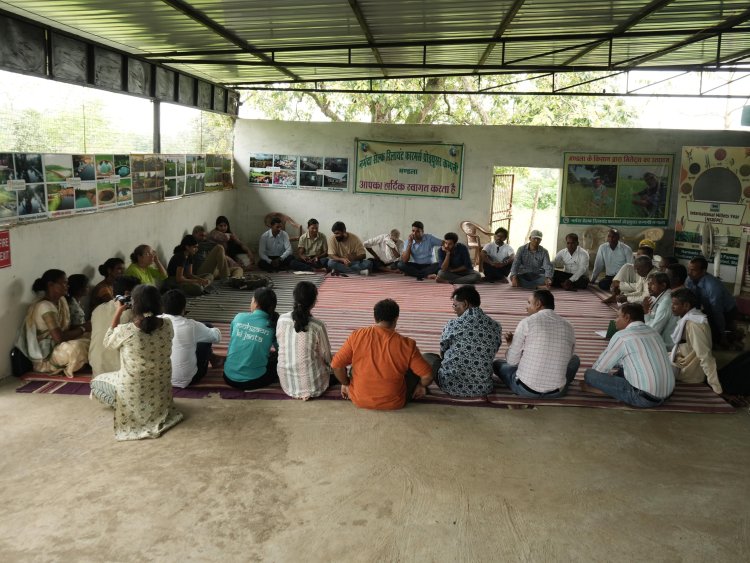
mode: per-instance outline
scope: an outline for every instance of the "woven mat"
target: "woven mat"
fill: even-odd
[[[300,277],[290,273],[281,273],[273,276],[281,312],[291,309],[291,292],[299,279],[307,279],[321,285],[319,299],[313,314],[326,322],[332,347],[335,353],[353,330],[373,323],[372,308],[376,302],[386,297],[398,300],[401,310],[398,326],[400,332],[415,339],[422,352],[438,352],[441,329],[453,315],[450,302],[452,286],[395,275],[353,276],[346,278],[324,278],[318,275]],[[581,357],[581,368],[566,397],[557,399],[531,399],[515,396],[499,382],[489,397],[461,399],[448,396],[433,384],[422,403],[511,408],[528,408],[538,406],[561,406],[606,408],[635,410],[611,398],[583,393],[580,389],[580,380],[585,369],[591,366],[606,345],[606,341],[594,334],[594,330],[604,330],[615,315],[613,308],[602,303],[601,297],[608,294],[598,291],[583,290],[576,292],[555,291],[556,311],[570,321],[576,333],[576,353]],[[251,293],[225,289],[218,294],[190,301],[190,317],[212,322],[223,334],[222,344],[215,345],[214,350],[221,355],[226,353],[229,322],[237,311],[246,310]],[[511,287],[506,284],[481,284],[476,287],[481,294],[483,310],[501,324],[504,331],[514,331],[517,324],[524,316],[528,291]],[[693,385],[678,383],[670,400],[660,407],[647,410],[661,412],[734,413],[735,409],[704,384]],[[208,374],[198,385],[185,389],[174,388],[175,398],[199,398],[214,394],[225,399],[263,399],[290,400],[277,385],[254,391],[242,391],[229,387],[222,381],[221,370],[209,370]],[[26,383],[16,390],[20,393],[35,393],[88,395],[90,376],[83,374],[71,379],[40,374],[27,374],[22,378]],[[320,399],[340,400],[339,387],[334,385]],[[497,357],[504,357],[506,348],[504,343]]]

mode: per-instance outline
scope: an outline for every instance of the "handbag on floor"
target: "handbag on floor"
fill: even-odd
[[[18,347],[14,346],[10,352],[10,356],[12,375],[16,377],[20,377],[26,373],[32,371],[33,367],[32,363],[22,351]]]

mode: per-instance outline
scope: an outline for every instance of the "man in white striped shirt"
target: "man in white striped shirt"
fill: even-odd
[[[507,360],[494,360],[492,369],[515,394],[526,397],[539,398],[550,398],[564,396],[580,365],[579,357],[573,354],[575,343],[574,331],[571,324],[554,311],[554,297],[549,290],[535,290],[528,298],[527,310],[528,316],[520,321],[515,333],[506,333],[505,337],[510,346],[506,356]]]
[[[653,329],[644,323],[644,314],[642,305],[635,303],[625,303],[619,310],[615,321],[617,329],[608,346],[590,369],[586,370],[582,387],[585,392],[608,395],[632,406],[644,408],[659,406],[671,395],[674,388],[675,378],[662,337]]]

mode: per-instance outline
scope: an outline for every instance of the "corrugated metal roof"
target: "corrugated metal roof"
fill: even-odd
[[[747,0],[582,0],[486,0],[200,0],[189,2],[182,0],[0,0],[0,9],[46,25],[227,86],[293,81],[347,80],[391,77],[478,73],[624,69],[643,68],[699,70],[703,69],[750,70],[750,5]]]

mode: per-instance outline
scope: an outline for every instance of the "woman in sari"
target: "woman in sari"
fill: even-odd
[[[173,405],[171,378],[171,354],[173,334],[173,326],[169,319],[158,317],[162,312],[161,296],[156,286],[140,285],[131,292],[133,321],[120,325],[120,317],[131,304],[124,302],[119,302],[111,324],[104,337],[105,347],[120,350],[120,371],[100,374],[91,381],[91,396],[115,409],[114,420],[115,439],[120,440],[134,440],[146,438],[155,438],[182,420],[183,416]]]
[[[84,334],[90,329],[90,325],[71,326],[69,309],[66,297],[68,290],[68,281],[65,272],[55,269],[47,271],[33,283],[32,291],[44,294],[30,306],[18,336],[16,345],[32,363],[34,371],[41,373],[54,374],[62,372],[68,377],[73,377],[73,374],[87,363],[88,359],[89,338],[84,338]]]

